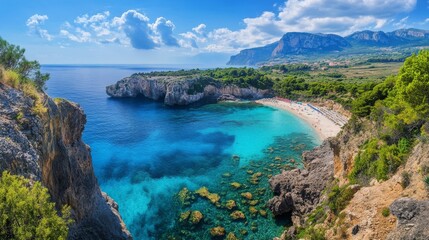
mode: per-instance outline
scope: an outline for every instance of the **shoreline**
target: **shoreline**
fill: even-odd
[[[269,98],[265,98],[254,101],[257,103],[267,106],[286,111],[296,116],[305,121],[315,130],[321,141],[322,141],[330,137],[334,137],[340,132],[342,127],[344,124],[345,117],[336,112],[323,109],[323,113],[313,108],[308,105],[310,103],[299,103],[291,101],[285,99]],[[331,118],[338,117],[339,118],[337,122],[327,117],[328,114],[330,114]]]

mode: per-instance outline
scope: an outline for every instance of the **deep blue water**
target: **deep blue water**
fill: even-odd
[[[136,239],[163,239],[173,235],[178,239],[210,239],[209,229],[219,225],[224,226],[227,232],[234,232],[238,237],[248,239],[270,239],[283,231],[282,223],[276,222],[268,212],[267,218],[260,215],[250,215],[248,202],[239,195],[243,192],[251,192],[259,202],[255,207],[259,210],[265,210],[264,202],[272,196],[271,191],[265,191],[268,187],[268,178],[287,166],[300,167],[299,157],[302,151],[313,147],[320,142],[312,128],[289,113],[247,102],[214,104],[199,107],[178,109],[166,108],[163,104],[142,99],[111,99],[105,93],[106,86],[134,73],[175,69],[171,67],[107,66],[43,66],[42,70],[51,74],[51,79],[47,84],[49,96],[65,98],[80,104],[86,112],[88,121],[85,127],[84,141],[91,146],[95,173],[103,190],[118,202],[121,214],[128,227]],[[219,205],[223,205],[227,199],[234,199],[238,204],[238,208],[246,214],[246,222],[232,221],[229,216],[230,212],[195,195],[190,205],[182,206],[178,203],[176,195],[184,186],[193,191],[205,185],[210,191],[220,195]],[[180,213],[187,210],[200,210],[205,219],[197,226],[177,222]],[[251,175],[258,172],[262,173],[257,183],[249,183]],[[235,190],[228,185],[232,182],[239,182],[243,184],[242,188]],[[234,154],[240,157],[239,161],[231,159]],[[292,157],[295,161],[289,162]]]

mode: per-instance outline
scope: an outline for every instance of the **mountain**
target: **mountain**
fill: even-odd
[[[325,56],[329,54],[356,52],[361,47],[374,47],[373,52],[379,55],[378,48],[387,47],[415,47],[429,44],[429,31],[417,29],[400,29],[392,32],[374,31],[366,30],[353,33],[345,37],[333,34],[317,34],[301,32],[293,32],[287,33],[277,42],[261,47],[242,50],[239,54],[231,57],[227,65],[256,65],[260,63],[268,62],[274,60],[286,60],[291,57],[300,56],[308,57],[315,56]]]

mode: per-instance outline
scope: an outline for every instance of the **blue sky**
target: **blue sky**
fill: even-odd
[[[230,55],[236,54],[242,49],[260,46],[276,41],[286,32],[297,31],[333,33],[345,36],[355,31],[368,29],[388,31],[401,28],[412,28],[429,29],[429,0],[423,0],[237,0],[106,0],[102,1],[90,0],[0,0],[0,36],[10,42],[26,48],[28,59],[36,59],[45,64],[57,63],[86,64],[216,64],[225,63]]]

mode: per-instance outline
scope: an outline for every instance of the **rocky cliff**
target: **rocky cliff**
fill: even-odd
[[[256,88],[251,86],[245,87],[241,87],[231,84],[222,84],[221,82],[206,78],[200,77],[173,77],[167,76],[151,77],[135,74],[117,82],[117,83],[106,87],[106,92],[109,96],[117,98],[128,97],[136,97],[140,96],[158,101],[163,101],[166,105],[173,106],[182,106],[200,102],[213,102],[223,100],[246,99],[259,99],[265,97],[269,97],[273,96],[273,91],[269,89],[265,90]]]
[[[72,207],[72,217],[76,220],[69,230],[69,239],[131,239],[130,234],[126,228],[119,214],[117,204],[109,197],[100,191],[93,169],[90,149],[82,140],[82,133],[86,121],[86,117],[81,108],[76,104],[60,99],[53,100],[44,94],[41,94],[45,111],[38,115],[34,113],[34,100],[20,91],[0,83],[0,171],[7,170],[14,174],[21,175],[34,180],[41,181],[43,185],[47,187],[56,206],[60,207],[66,204]]]
[[[296,169],[288,171],[284,171],[280,174],[274,176],[269,180],[270,186],[275,196],[267,204],[270,210],[277,216],[290,212],[294,226],[299,227],[304,223],[306,214],[310,213],[320,202],[322,196],[322,192],[333,179],[333,162],[334,150],[331,143],[332,139],[324,140],[322,145],[309,152],[303,153],[303,160],[305,165],[305,169]]]

